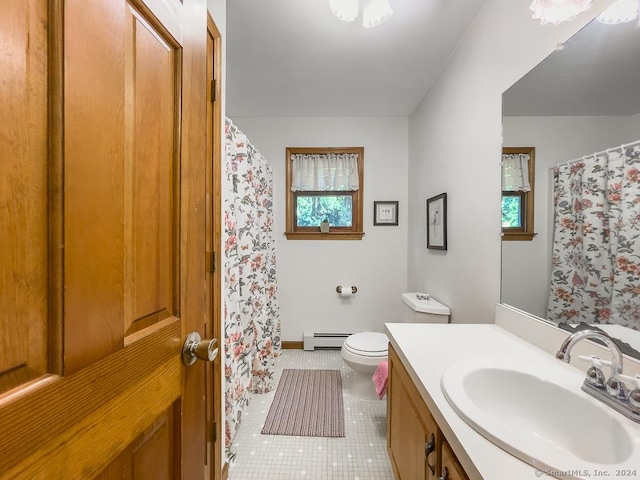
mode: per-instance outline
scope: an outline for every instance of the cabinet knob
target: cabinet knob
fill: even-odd
[[[448,471],[447,467],[443,467],[442,470],[442,476],[439,477],[439,480],[449,480]]]

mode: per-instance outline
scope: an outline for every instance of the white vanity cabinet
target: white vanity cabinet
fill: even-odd
[[[469,480],[442,433],[393,347],[389,345],[389,365],[387,417],[387,442],[388,452],[396,480]]]

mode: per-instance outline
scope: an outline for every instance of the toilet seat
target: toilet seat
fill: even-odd
[[[385,359],[388,355],[388,338],[384,333],[374,332],[361,332],[352,335],[347,338],[343,345],[343,350],[357,356],[365,357],[373,359]]]

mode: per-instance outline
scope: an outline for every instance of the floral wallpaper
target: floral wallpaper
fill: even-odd
[[[640,146],[635,144],[566,165],[553,169],[554,191],[554,233],[548,318],[557,322],[613,323],[640,330]]]
[[[225,434],[227,450],[241,421],[243,409],[248,405],[252,393],[265,393],[274,388],[274,365],[281,348],[279,314],[277,298],[276,263],[273,224],[273,184],[271,167],[240,130],[228,118],[225,125],[224,204],[224,282],[223,303],[225,346]]]

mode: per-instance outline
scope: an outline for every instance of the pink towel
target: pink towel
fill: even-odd
[[[388,376],[388,361],[381,361],[378,365],[374,373],[372,378],[375,385],[376,391],[380,399],[381,399],[385,396]]]

